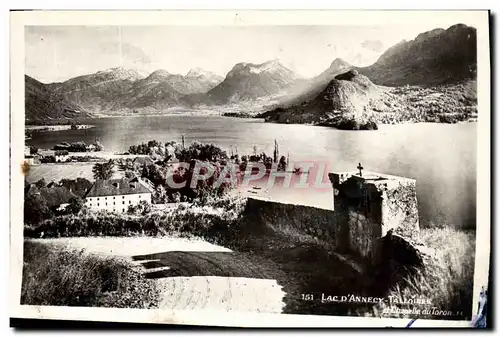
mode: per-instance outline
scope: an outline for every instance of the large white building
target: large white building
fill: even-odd
[[[143,200],[151,204],[152,188],[140,179],[136,177],[132,179],[121,179],[97,180],[89,190],[85,198],[85,205],[91,209],[98,210],[105,210],[118,213],[127,212],[129,206],[138,204]]]

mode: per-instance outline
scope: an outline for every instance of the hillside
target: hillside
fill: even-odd
[[[476,82],[472,81],[464,83],[444,86],[423,88],[417,86],[396,88],[378,86],[365,76],[353,69],[343,74],[338,75],[331,81],[322,92],[311,101],[285,108],[281,107],[256,116],[269,122],[286,123],[299,123],[330,126],[342,129],[375,129],[379,123],[422,122],[455,122],[469,119],[477,114]]]
[[[122,105],[131,108],[137,108],[152,107],[158,109],[166,108],[182,104],[179,100],[186,95],[201,94],[205,93],[216,86],[222,81],[221,77],[209,72],[197,68],[189,71],[186,76],[175,74],[171,74],[164,70],[157,70],[144,79],[137,81],[128,91],[122,100]]]
[[[59,94],[53,91],[48,85],[44,84],[25,74],[25,118],[26,122],[34,122],[45,121],[49,119],[71,118],[80,117],[88,117],[89,113],[80,106],[69,101]]]
[[[280,107],[288,107],[312,100],[323,91],[330,81],[340,74],[352,68],[352,65],[340,58],[336,58],[331,64],[329,68],[314,78],[302,81],[298,83],[290,89],[288,95],[280,99]]]
[[[434,85],[455,83],[476,78],[477,48],[476,29],[462,24],[458,24],[446,29],[436,29],[419,34],[414,40],[401,42],[390,48],[371,66],[356,69],[362,74],[369,77],[375,84],[390,86],[415,85]]]
[[[120,68],[113,68],[92,74],[79,76],[68,80],[64,82],[51,85],[55,91],[67,100],[79,105],[90,111],[97,113],[104,112],[108,110],[116,108],[116,104],[132,87],[134,82],[140,80],[144,75],[135,70]]]
[[[205,93],[221,82],[222,78],[210,72],[197,68],[192,70],[185,75],[172,74],[164,70],[157,70],[148,75],[133,69],[119,67],[109,69],[95,73],[76,77],[61,83],[53,83],[48,86],[67,101],[79,105],[92,112],[105,114],[117,111],[122,112],[137,108],[150,107],[158,109],[179,105],[179,99],[185,95]]]
[[[367,118],[369,110],[371,110],[375,104],[381,103],[382,98],[388,98],[386,89],[375,85],[366,77],[360,74],[356,70],[352,70],[337,76],[329,82],[325,89],[313,99],[304,103],[286,108],[279,108],[258,116],[264,118],[268,121],[283,123],[309,123],[318,125],[327,123],[339,126],[341,124],[334,122],[340,119],[348,119],[363,120]]]
[[[216,104],[224,104],[249,101],[265,98],[271,98],[277,95],[282,94],[301,78],[292,71],[282,65],[279,61],[273,60],[261,64],[239,63],[234,66],[222,82],[206,94],[205,101],[199,103]]]

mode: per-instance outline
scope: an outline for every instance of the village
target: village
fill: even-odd
[[[212,144],[202,144],[196,143],[186,146],[182,135],[181,143],[152,141],[132,146],[124,153],[116,153],[106,152],[98,139],[88,145],[82,142],[57,144],[50,150],[26,146],[24,154],[27,173],[25,180],[25,198],[27,203],[36,206],[25,208],[25,222],[34,224],[58,215],[77,214],[83,208],[93,211],[103,211],[117,213],[135,213],[138,209],[142,214],[152,209],[169,209],[183,203],[205,204],[210,201],[215,201],[237,188],[236,184],[241,181],[248,162],[259,163],[265,168],[268,176],[273,167],[278,171],[286,172],[289,167],[289,155],[279,157],[279,146],[276,141],[272,157],[258,152],[254,146],[254,154],[239,156],[237,149],[231,149],[229,154]],[[214,174],[208,179],[201,179],[196,176],[201,167],[200,162],[216,168]],[[236,168],[238,181],[227,179],[222,183],[215,183],[223,180],[221,174],[229,164]],[[260,187],[253,186],[245,190],[249,196],[268,192]],[[295,169],[294,174],[302,173]]]

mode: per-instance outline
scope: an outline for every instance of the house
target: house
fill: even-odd
[[[64,210],[69,204],[72,198],[80,198],[70,190],[64,187],[51,183],[45,187],[39,188],[33,184],[28,187],[26,191],[27,195],[40,195],[46,202],[48,207],[52,209],[60,210]]]
[[[38,165],[41,163],[40,160],[40,156],[36,155],[28,155],[30,156],[25,156],[25,162],[31,166]]]
[[[24,152],[24,156],[27,157],[31,155],[31,151],[29,146],[25,146]]]
[[[87,151],[89,152],[96,151],[97,147],[94,144],[90,144],[86,146]]]
[[[69,156],[69,152],[66,150],[56,150],[55,152],[55,156],[56,162],[65,162],[68,160]]]
[[[105,210],[113,212],[127,212],[129,205],[137,205],[143,200],[151,204],[152,191],[146,183],[139,178],[135,177],[136,178],[128,179],[125,178],[121,179],[97,180],[91,187],[85,197],[85,205],[89,208],[95,210]]]
[[[45,150],[40,149],[37,153],[41,156],[43,157],[54,156],[55,156],[55,151],[53,150]]]
[[[144,156],[146,157],[137,157],[133,160],[133,164],[136,166],[137,166],[141,167],[145,165],[147,166],[155,163],[154,162],[149,156]]]

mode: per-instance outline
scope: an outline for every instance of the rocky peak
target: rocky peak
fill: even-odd
[[[129,69],[122,67],[116,67],[112,68],[97,72],[97,75],[103,75],[111,77],[116,79],[127,80],[135,81],[144,78],[144,74],[135,69]]]

